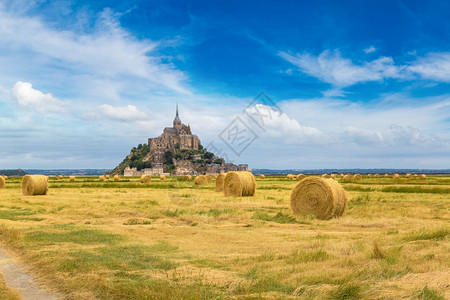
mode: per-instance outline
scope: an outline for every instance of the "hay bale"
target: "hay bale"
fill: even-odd
[[[352,181],[353,180],[353,176],[351,174],[347,174],[343,176],[343,180],[346,181]]]
[[[243,197],[248,196],[254,196],[256,188],[256,183],[255,178],[252,173],[246,171],[236,172],[238,171],[233,171],[226,174],[224,181],[224,195],[227,196]]]
[[[108,174],[106,174],[105,177],[108,181],[110,179],[110,175]]]
[[[295,215],[315,215],[317,219],[326,220],[334,217],[338,217],[342,215],[346,207],[347,201],[347,197],[345,192],[341,185],[336,181],[332,179],[326,179],[318,177],[309,177],[300,181],[293,189],[291,193],[291,209]]]
[[[0,176],[0,188],[5,188],[6,186],[6,181],[4,177],[5,176]]]
[[[286,177],[287,179],[292,180],[295,178],[293,174],[287,174]]]
[[[48,190],[48,177],[43,175],[25,175],[22,180],[22,191],[23,195],[27,196],[38,195],[46,195]]]
[[[99,181],[105,181],[105,176],[104,175],[100,175],[99,177]]]
[[[337,174],[333,173],[329,176],[333,179],[336,179],[337,178]]]
[[[356,174],[353,176],[353,180],[362,180],[362,176],[360,174]]]
[[[260,174],[259,177],[261,179],[265,179],[265,175],[264,174]]]
[[[114,175],[113,179],[115,180],[113,181],[120,181],[121,177],[118,175]]]
[[[296,176],[296,180],[299,181],[307,177],[303,174],[297,174]]]
[[[322,174],[322,178],[329,179],[330,177],[330,175],[326,174]]]
[[[374,176],[374,178],[380,178],[380,174],[376,173]]]
[[[372,177],[372,174],[368,174],[367,177],[370,178]]]
[[[3,176],[5,180],[9,179],[7,178],[9,177],[5,175]]]
[[[208,184],[208,180],[206,176],[204,175],[199,175],[195,177],[194,182],[195,185],[201,185]]]
[[[161,181],[165,181],[166,180],[166,176],[164,175],[160,175],[160,179]]]
[[[389,174],[387,173],[386,172],[384,176],[386,177],[389,177]]]
[[[184,175],[182,179],[184,181],[191,181],[192,180],[192,176],[190,175]]]
[[[149,175],[142,175],[140,178],[140,182],[143,183],[150,183],[151,181],[151,176]]]
[[[395,179],[399,179],[400,177],[400,175],[396,173],[396,174],[393,175],[394,180]]]
[[[224,180],[226,176],[225,174],[220,174],[216,179],[216,186],[215,191],[218,192],[222,192],[224,189]]]
[[[69,180],[70,182],[74,182],[76,178],[74,177],[76,176],[69,176]]]
[[[428,177],[424,174],[421,174],[420,177],[420,179],[425,179]]]
[[[412,174],[408,173],[407,173],[405,177],[407,178],[411,178],[412,176]]]
[[[207,181],[208,184],[211,183],[213,178],[211,176],[207,175],[206,174],[206,178],[208,182]]]
[[[63,179],[63,175],[58,175],[57,178],[58,180],[62,180]]]

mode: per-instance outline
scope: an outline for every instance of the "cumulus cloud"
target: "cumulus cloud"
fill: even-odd
[[[425,56],[426,57],[419,58],[408,67],[409,70],[421,76],[422,78],[427,79],[444,82],[450,82],[450,52],[444,52],[442,53],[431,53]]]
[[[139,110],[136,106],[132,105],[128,105],[123,107],[116,107],[106,104],[104,104],[99,107],[100,112],[109,118],[121,121],[129,122],[133,122],[147,119],[146,114]]]
[[[364,48],[363,51],[367,54],[369,54],[377,51],[377,49],[373,46],[369,46],[371,47]]]
[[[42,92],[33,88],[31,83],[27,82],[18,81],[11,90],[11,93],[14,99],[20,106],[29,108],[38,112],[51,112],[62,113],[67,111],[67,107],[69,102],[60,100],[56,98],[49,93],[45,94]]]
[[[292,55],[285,52],[280,52],[279,56],[296,66],[303,72],[309,75],[331,84],[337,87],[347,87],[358,83],[372,81],[381,81],[388,78],[400,78],[404,77],[403,71],[403,67],[394,66],[394,60],[390,57],[381,57],[375,60],[358,65],[353,63],[350,59],[343,58],[338,50],[332,51],[326,50],[316,57],[307,53],[303,54]]]

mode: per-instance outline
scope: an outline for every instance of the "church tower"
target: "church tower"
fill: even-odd
[[[178,107],[178,103],[177,102],[176,109],[176,116],[173,122],[173,128],[174,128],[178,131],[180,131],[182,127],[182,125],[181,121],[179,117]]]

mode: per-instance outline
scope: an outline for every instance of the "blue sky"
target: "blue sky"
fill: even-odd
[[[209,145],[235,163],[247,163],[254,168],[450,168],[450,4],[444,1],[285,1],[278,3],[271,1],[137,1],[4,1],[0,2],[0,168],[113,168],[134,146],[160,134],[173,120],[175,103],[179,103],[181,120],[189,124],[205,146]],[[222,134],[237,118],[246,125],[255,137],[245,149],[237,151]],[[270,102],[253,101],[262,90],[271,98]],[[259,126],[253,119],[261,116]]]

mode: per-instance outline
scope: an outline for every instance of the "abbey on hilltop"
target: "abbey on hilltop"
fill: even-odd
[[[162,134],[157,137],[148,139],[148,144],[141,144],[137,147],[133,148],[130,153],[111,173],[116,174],[122,174],[125,176],[139,176],[145,174],[156,176],[161,174],[170,175],[184,175],[211,174],[232,171],[243,171],[249,169],[246,164],[236,165],[232,163],[226,163],[223,159],[208,151],[202,146],[200,140],[197,135],[192,134],[190,126],[182,123],[180,118],[177,103],[176,112],[172,127],[165,127]]]

